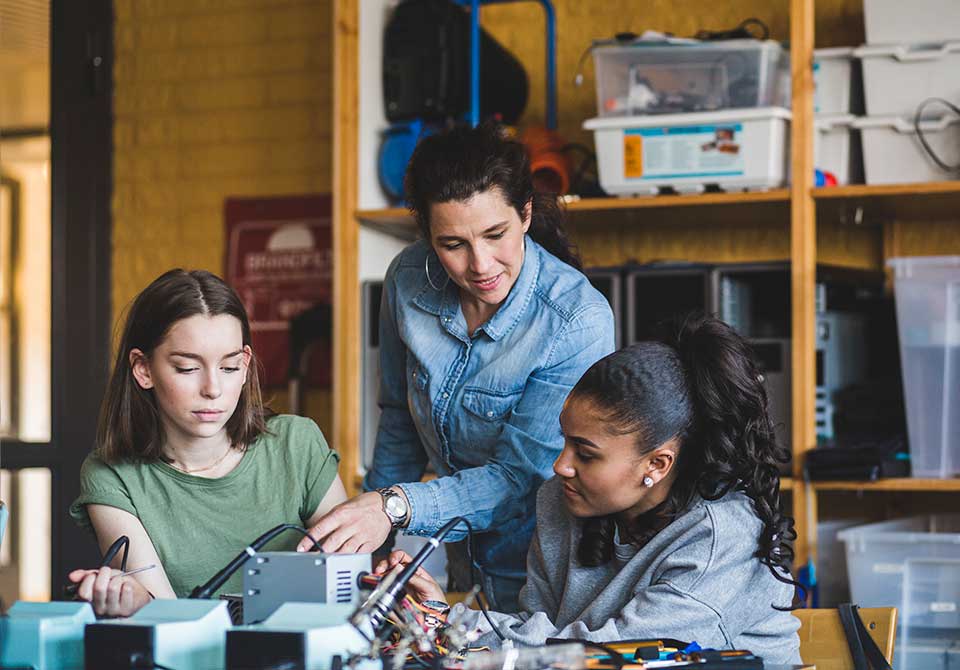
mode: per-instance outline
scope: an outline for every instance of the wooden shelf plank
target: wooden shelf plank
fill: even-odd
[[[960,181],[946,181],[908,184],[876,185],[854,185],[838,187],[816,188],[811,191],[818,206],[818,215],[827,220],[862,225],[874,226],[895,221],[957,221],[960,208]]]
[[[602,198],[566,199],[565,205],[569,214],[574,217],[583,213],[683,207],[696,207],[731,206],[755,203],[787,203],[789,199],[789,191],[784,188],[770,191],[727,193],[714,193],[621,198],[614,197]],[[413,221],[408,210],[404,208],[386,208],[382,209],[357,209],[355,216],[357,220],[364,223],[392,225],[412,225]]]
[[[916,492],[960,492],[960,478],[952,479],[893,478],[873,482],[853,481],[823,481],[813,482],[814,489],[818,491],[893,491]]]
[[[945,181],[904,184],[878,185],[856,185],[816,188],[812,191],[815,199],[821,200],[843,198],[879,198],[905,196],[921,196],[935,194],[960,194],[960,181]]]
[[[713,206],[722,205],[735,205],[762,202],[788,202],[790,193],[786,188],[767,191],[727,193],[711,193],[680,195],[667,195],[644,197],[623,197],[572,199],[566,201],[568,212],[614,210],[625,210],[641,208],[659,208]]]

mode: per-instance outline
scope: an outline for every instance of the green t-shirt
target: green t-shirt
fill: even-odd
[[[268,420],[268,430],[249,447],[235,469],[222,478],[210,479],[182,473],[162,461],[107,464],[94,453],[87,457],[81,469],[81,494],[70,508],[70,513],[80,526],[93,530],[85,506],[89,504],[109,505],[126,511],[139,518],[153,543],[177,597],[186,597],[194,587],[204,583],[261,534],[277,525],[287,523],[302,525],[313,515],[336,476],[339,458],[328,446],[316,423],[306,418],[281,415]],[[261,550],[292,551],[303,536],[289,529]],[[242,589],[242,571],[237,571],[220,591],[224,593],[239,593]]]

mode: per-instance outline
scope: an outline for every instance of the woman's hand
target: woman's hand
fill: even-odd
[[[428,600],[446,602],[445,593],[431,575],[421,567],[418,567],[406,586],[408,593],[421,602]],[[382,561],[375,567],[374,574],[383,575],[393,569],[398,565],[405,566],[412,562],[412,558],[405,552],[398,550],[392,552],[388,558]]]
[[[389,518],[383,510],[382,498],[378,492],[367,492],[336,506],[308,531],[310,536],[320,542],[323,551],[329,553],[364,553],[373,552],[385,542],[391,530],[392,526]],[[305,537],[297,547],[297,551],[309,551],[313,546],[313,542]]]
[[[75,570],[68,575],[69,580],[79,585],[77,591],[77,598],[91,603],[96,614],[101,617],[129,617],[153,599],[150,594],[133,576],[122,576],[121,571],[106,567],[96,570]]]

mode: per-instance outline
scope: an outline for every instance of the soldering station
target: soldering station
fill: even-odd
[[[470,634],[445,619],[446,603],[417,603],[405,593],[405,584],[454,527],[466,521],[459,516],[442,527],[405,568],[399,566],[382,577],[372,574],[371,554],[327,554],[320,552],[257,552],[270,540],[286,530],[307,531],[294,525],[280,525],[261,535],[187,599],[169,600],[155,599],[129,618],[96,620],[89,602],[16,603],[0,622],[0,668],[46,670],[100,669],[143,670],[152,668],[175,670],[224,668],[229,670],[299,668],[306,670],[333,670],[347,666],[361,670],[385,667],[403,667],[410,655],[422,663],[452,656],[459,662],[459,654],[469,646]],[[243,593],[214,599],[214,594],[238,570],[243,570]],[[120,537],[106,552],[103,563],[109,564],[121,549],[129,550],[129,538]]]

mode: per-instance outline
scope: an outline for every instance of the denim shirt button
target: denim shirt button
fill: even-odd
[[[443,398],[446,399],[450,396],[449,395],[447,392],[444,392],[442,395]]]
[[[491,410],[490,410],[486,412],[486,416],[491,418],[494,416],[494,412]]]

